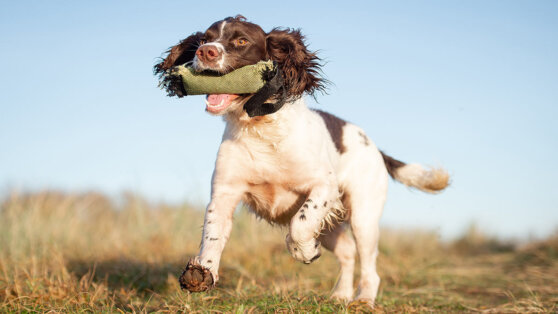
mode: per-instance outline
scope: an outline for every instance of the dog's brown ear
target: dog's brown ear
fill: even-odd
[[[197,49],[204,34],[200,32],[197,32],[182,40],[175,46],[169,48],[166,52],[167,55],[162,61],[155,65],[153,70],[155,75],[160,75],[172,67],[176,65],[180,65],[193,60]]]
[[[297,97],[306,92],[312,95],[318,90],[324,92],[324,79],[320,77],[320,60],[315,53],[308,50],[304,41],[304,37],[299,30],[275,28],[267,34],[266,40],[267,52],[269,59],[277,62],[283,73],[284,79],[284,84],[288,95]]]

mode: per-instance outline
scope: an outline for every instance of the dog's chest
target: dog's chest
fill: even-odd
[[[303,189],[306,182],[301,157],[290,149],[289,143],[281,142],[276,142],[254,138],[246,138],[250,142],[247,146],[246,153],[249,157],[244,168],[248,188],[243,201],[259,216],[271,222],[281,224],[287,224],[306,199],[308,193]]]
[[[228,124],[225,136],[225,146],[221,155],[223,161],[221,169],[226,168],[236,174],[237,182],[243,182],[246,188],[243,200],[256,214],[271,222],[282,224],[287,224],[306,199],[311,188],[311,183],[316,181],[316,167],[321,161],[319,139],[312,135],[316,132],[309,132],[315,124],[313,117],[303,104],[297,103],[283,109],[273,118],[265,117],[250,120],[246,123],[232,122]]]
[[[278,184],[275,184],[268,182],[257,184],[250,184],[247,192],[244,197],[244,203],[249,206],[251,210],[255,212],[259,216],[270,222],[281,224],[287,224],[291,218],[303,204],[307,197],[305,193],[296,192],[289,189],[289,187]]]

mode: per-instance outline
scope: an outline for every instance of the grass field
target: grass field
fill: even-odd
[[[132,195],[125,195],[116,202],[94,193],[78,195],[47,192],[28,195],[7,195],[0,204],[0,312],[70,311],[139,312],[317,312],[357,312],[370,310],[360,303],[344,304],[329,300],[328,295],[336,280],[338,268],[334,256],[328,252],[310,266],[293,261],[283,243],[285,231],[257,220],[243,210],[236,214],[233,232],[222,259],[221,279],[216,290],[200,294],[189,294],[180,290],[177,279],[187,259],[197,253],[203,215],[202,211],[185,206],[168,207],[162,204],[150,204]],[[424,231],[403,231],[383,230],[380,248],[379,271],[382,281],[375,312],[558,312],[558,234],[543,241],[520,245],[487,238],[473,228],[459,240],[449,243],[440,242],[435,233]]]

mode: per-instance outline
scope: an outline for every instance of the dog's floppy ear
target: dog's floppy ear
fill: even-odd
[[[324,79],[320,77],[320,60],[315,53],[308,50],[304,41],[304,37],[299,30],[275,28],[267,34],[266,40],[267,52],[269,59],[276,61],[282,71],[284,80],[284,85],[288,96],[298,97],[307,92],[313,95],[316,90],[324,91]]]
[[[166,51],[167,55],[162,61],[155,65],[153,70],[155,75],[161,75],[167,70],[176,65],[180,65],[193,60],[195,56],[195,54],[200,42],[203,37],[203,33],[197,32],[182,40],[178,44],[170,48]]]

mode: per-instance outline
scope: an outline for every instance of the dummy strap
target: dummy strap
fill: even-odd
[[[250,117],[258,116],[262,116],[276,112],[285,104],[286,98],[286,92],[283,86],[283,79],[282,72],[276,64],[273,70],[271,69],[263,73],[264,79],[266,78],[267,83],[246,102],[244,106],[244,109]],[[265,102],[271,97],[276,95],[276,102]]]

